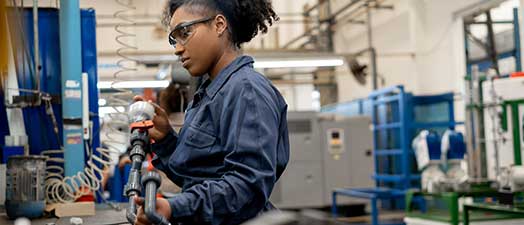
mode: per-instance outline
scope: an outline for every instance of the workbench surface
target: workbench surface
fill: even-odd
[[[125,210],[117,211],[111,208],[106,205],[96,205],[96,216],[88,216],[80,217],[83,221],[83,225],[107,225],[126,224],[130,223],[126,223]],[[37,219],[31,220],[31,225],[70,225],[70,217],[64,217],[62,218],[47,218]],[[0,209],[0,225],[14,225],[14,221],[8,219],[4,209]],[[122,208],[126,206],[124,204]]]

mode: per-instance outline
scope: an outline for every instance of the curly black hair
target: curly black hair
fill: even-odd
[[[268,26],[272,25],[274,21],[278,21],[279,19],[273,8],[270,0],[168,0],[167,4],[165,8],[162,22],[165,26],[169,26],[169,23],[174,12],[179,8],[183,6],[187,8],[192,13],[200,14],[204,16],[212,16],[218,14],[224,15],[228,22],[229,26],[229,32],[231,41],[236,47],[240,48],[242,44],[250,41],[260,32],[265,34],[268,30]]]

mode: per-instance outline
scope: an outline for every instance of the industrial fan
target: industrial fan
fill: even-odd
[[[354,77],[359,84],[364,85],[366,84],[366,78],[368,74],[368,66],[366,65],[361,65],[357,60],[355,57],[347,57],[346,60],[349,68]]]

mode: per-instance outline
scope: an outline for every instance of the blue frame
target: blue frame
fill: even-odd
[[[454,98],[453,93],[427,96],[415,96],[405,91],[404,86],[397,85],[372,92],[369,96],[371,104],[371,113],[373,128],[373,142],[374,172],[372,177],[375,181],[375,188],[346,189],[342,188],[333,191],[332,214],[337,217],[337,199],[338,195],[367,199],[371,200],[372,216],[372,225],[380,224],[378,220],[378,201],[382,203],[382,208],[404,208],[405,203],[404,198],[407,190],[420,187],[420,176],[413,166],[413,152],[411,148],[411,141],[418,129],[454,129],[457,124],[454,115]],[[416,120],[415,109],[419,107],[427,107],[440,104],[446,104],[447,116],[444,121],[429,122]]]

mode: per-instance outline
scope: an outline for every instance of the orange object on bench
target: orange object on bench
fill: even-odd
[[[520,71],[518,72],[514,72],[510,74],[511,79],[512,78],[517,77],[524,77],[524,72]]]

